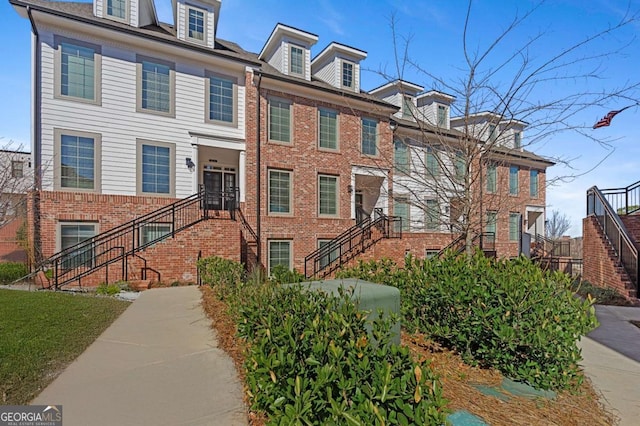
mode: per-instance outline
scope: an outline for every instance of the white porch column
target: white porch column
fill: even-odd
[[[197,193],[199,189],[199,178],[201,171],[201,167],[199,163],[198,156],[198,146],[196,143],[192,143],[192,153],[191,160],[195,165],[194,169],[190,171],[192,173],[192,177],[193,193]]]
[[[356,208],[355,204],[356,184],[356,175],[353,169],[352,168],[350,179],[350,183],[352,190],[350,194],[350,203],[351,219],[356,219]]]
[[[239,164],[238,179],[239,183],[238,183],[240,194],[240,202],[245,202],[246,174],[246,166],[245,168],[246,160],[246,151],[239,151]]]

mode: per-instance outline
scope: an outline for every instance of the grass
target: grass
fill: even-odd
[[[637,302],[628,299],[623,296],[614,289],[613,288],[601,287],[596,286],[584,280],[575,280],[572,285],[574,292],[585,299],[589,295],[595,299],[595,304],[622,306],[638,306]]]
[[[100,298],[86,295],[46,292],[34,292],[0,289],[0,405],[16,405],[29,403],[45,387],[72,361],[80,354],[128,307],[130,303],[111,298]]]

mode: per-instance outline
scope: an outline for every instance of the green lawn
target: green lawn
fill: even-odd
[[[80,354],[128,307],[130,303],[111,298],[100,298],[88,295],[47,292],[34,292],[0,289],[0,405],[25,404],[32,400],[46,386],[72,361]]]

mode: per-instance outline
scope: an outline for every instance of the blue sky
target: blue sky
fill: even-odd
[[[217,36],[236,42],[249,51],[259,52],[276,23],[280,22],[317,34],[320,39],[311,51],[314,55],[333,40],[369,52],[363,64],[362,89],[370,90],[386,82],[379,71],[398,76],[394,52],[409,38],[408,55],[428,72],[452,84],[465,77],[462,50],[462,31],[467,2],[462,0],[439,1],[361,0],[321,0],[317,1],[267,0],[223,0]],[[640,107],[632,107],[614,118],[612,126],[594,130],[586,130],[584,136],[573,132],[556,134],[536,142],[530,149],[542,155],[570,159],[570,167],[558,165],[547,170],[549,177],[580,175],[547,189],[547,207],[565,212],[572,220],[571,235],[580,235],[585,206],[585,190],[594,185],[604,188],[626,186],[640,179],[640,146],[637,142]],[[592,34],[618,22],[628,8],[636,12],[640,10],[640,0],[590,0],[556,0],[549,2],[535,12],[529,20],[500,45],[488,63],[495,67],[501,60],[538,34],[543,35],[528,52],[533,61],[540,61]],[[30,27],[28,21],[19,17],[6,0],[0,1],[0,127],[0,144],[30,147]],[[531,100],[537,102],[574,93],[607,91],[640,78],[640,40],[635,40],[640,24],[635,23],[613,35],[595,41],[577,53],[578,57],[623,49],[618,53],[584,64],[576,64],[568,71],[576,76],[597,67],[597,79],[574,79],[551,82],[533,91]],[[528,10],[532,1],[477,0],[473,4],[469,43],[473,50],[482,50],[505,28],[509,19]],[[589,127],[612,109],[618,109],[632,102],[619,99],[588,107],[570,119],[572,125]],[[433,77],[406,66],[402,77],[430,89],[436,87]],[[172,22],[171,0],[155,0],[161,21]],[[513,68],[505,68],[499,76],[501,84],[509,82]],[[394,46],[390,22],[393,15],[400,44]],[[607,139],[611,146],[603,146],[591,140],[590,136]],[[633,97],[640,99],[640,90]]]

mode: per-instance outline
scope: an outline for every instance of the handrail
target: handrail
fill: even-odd
[[[626,228],[604,194],[595,186],[587,190],[587,216],[593,216],[599,224],[603,230],[604,234],[611,244],[620,262],[629,276],[633,284],[638,288],[639,282],[639,275],[638,250],[631,238]]]
[[[463,233],[442,249],[437,253],[436,257],[442,257],[447,251],[452,251],[456,254],[460,254],[466,250],[466,235],[468,234]],[[483,250],[495,250],[495,232],[483,232],[481,233],[477,233],[471,240],[472,245],[478,241],[480,242],[479,247]]]
[[[549,253],[553,256],[562,257],[571,257],[571,242],[568,240],[560,240],[554,239],[544,236],[540,234],[535,234],[535,243],[543,243],[543,250],[545,253]],[[547,246],[551,246],[550,250],[547,249]]]
[[[625,214],[626,215],[633,213],[640,210],[640,180],[626,187],[618,188],[601,189],[600,191],[608,201],[614,211],[619,215]]]
[[[226,191],[206,191],[202,185],[197,193],[162,207],[58,252],[37,266],[41,270],[49,267],[53,268],[53,282],[57,288],[90,274],[117,261],[126,262],[126,257],[140,251],[204,220],[209,218],[210,202],[224,199],[226,210],[229,210],[231,219],[235,219],[235,211],[240,205],[236,202],[239,192],[237,188]],[[113,257],[109,254],[116,248],[122,251]],[[159,275],[159,272],[145,266],[145,270],[151,270]],[[126,267],[123,278],[126,278]]]
[[[317,249],[304,258],[304,275],[308,278],[316,277],[322,271],[322,276],[326,276],[343,264],[354,257],[357,253],[361,253],[383,238],[401,238],[401,217],[387,216],[380,210],[375,210],[375,219],[373,220],[369,217],[354,225],[330,241],[325,245]],[[374,235],[373,230],[379,231]],[[308,267],[312,261],[312,268]]]

